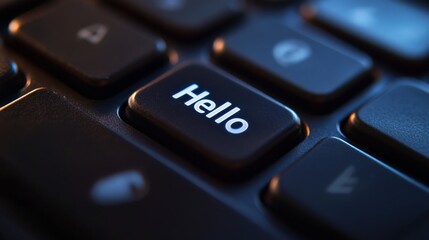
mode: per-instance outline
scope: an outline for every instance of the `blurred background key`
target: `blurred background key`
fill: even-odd
[[[348,39],[353,41],[362,47],[380,55],[387,55],[392,57],[391,61],[398,65],[404,65],[411,69],[415,69],[427,64],[429,57],[429,12],[415,6],[401,2],[393,1],[353,0],[348,1],[340,0],[326,0],[324,1],[318,1],[304,5],[301,12],[306,19]]]
[[[149,24],[161,28],[167,32],[172,34],[182,39],[190,39],[198,37],[211,30],[241,15],[244,5],[241,0],[218,0],[212,1],[190,0],[106,0],[132,13],[138,17],[144,20]]]
[[[137,72],[147,72],[155,68],[165,59],[166,44],[162,40],[112,15],[108,12],[88,4],[71,1],[52,5],[42,9],[32,11],[14,20],[9,27],[11,37],[10,42],[26,54],[33,57],[37,61],[49,68],[81,93],[92,98],[101,98],[112,95],[128,84],[134,79],[131,75]]]
[[[298,29],[293,29],[277,23],[266,22],[258,24],[249,25],[222,38],[218,38],[213,45],[214,57],[220,63],[233,69],[237,69],[251,77],[258,76],[255,80],[256,84],[264,85],[271,91],[281,90],[279,94],[296,98],[300,104],[314,111],[324,111],[331,110],[343,103],[345,99],[349,98],[372,80],[372,60],[364,54],[349,47],[341,48],[335,42],[323,43],[316,38],[311,37]]]
[[[267,204],[286,219],[291,219],[295,222],[300,221],[307,229],[312,226],[323,234],[331,237],[324,238],[317,234],[317,239],[402,239],[403,235],[412,235],[411,231],[419,231],[415,228],[422,218],[427,218],[429,211],[429,195],[427,191],[366,155],[342,141],[335,138],[327,138],[318,144],[299,161],[283,173],[273,178],[265,197]]]

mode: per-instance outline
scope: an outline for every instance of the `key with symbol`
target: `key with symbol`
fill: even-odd
[[[322,111],[331,110],[343,102],[343,100],[350,96],[368,83],[371,79],[372,61],[366,56],[348,47],[342,48],[335,48],[336,44],[332,42],[329,46],[307,35],[277,23],[260,23],[247,26],[223,38],[218,38],[214,44],[214,56],[216,60],[227,67],[238,69],[248,74],[251,80],[272,92],[278,91],[279,96],[290,96],[298,99],[300,104],[314,111]]]
[[[408,235],[413,231],[417,221],[429,215],[429,192],[408,179],[382,164],[373,158],[363,153],[339,139],[330,138],[322,141],[287,171],[273,178],[265,195],[266,204],[287,219],[299,220],[304,226],[309,224],[324,230],[324,233],[331,237],[345,237],[349,239],[390,239]]]
[[[297,144],[304,136],[301,125],[301,121],[295,113],[283,105],[229,75],[209,66],[200,64],[185,64],[139,90],[130,97],[124,114],[128,122],[143,131],[202,168],[219,177],[228,180],[240,180],[249,176],[268,164],[289,149]]]
[[[304,17],[310,21],[349,39],[366,49],[368,49],[382,57],[384,61],[391,61],[401,66],[406,66],[410,68],[417,68],[427,64],[429,59],[429,24],[429,16],[428,12],[399,1],[350,0],[349,1],[339,0],[326,0],[322,1],[315,1],[306,5],[302,9],[302,13]]]
[[[42,227],[55,230],[55,236],[48,239],[99,239],[112,240],[125,239],[130,240],[153,239],[274,239],[271,233],[221,202],[179,174],[164,165],[157,159],[145,153],[140,147],[136,147],[108,129],[73,105],[62,96],[45,89],[37,89],[9,105],[0,109],[0,184],[2,204],[5,197],[14,201],[10,204],[18,204],[20,211],[24,213],[29,224],[33,220]],[[0,231],[2,226],[2,220],[0,215]],[[4,230],[0,235],[4,237]]]
[[[95,98],[101,98],[114,94],[132,81],[137,73],[150,71],[166,59],[165,50],[165,43],[160,39],[112,15],[108,12],[91,5],[74,1],[61,2],[46,8],[33,11],[12,21],[9,27],[11,37],[10,42],[20,48],[25,48],[25,53],[31,56],[51,68],[55,68],[54,74],[61,75],[60,79],[65,81],[85,95]]]

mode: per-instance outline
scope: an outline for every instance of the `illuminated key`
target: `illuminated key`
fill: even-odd
[[[246,177],[255,172],[295,145],[303,138],[301,122],[294,112],[258,91],[232,77],[205,65],[195,64],[189,64],[179,68],[167,75],[140,89],[130,97],[126,111],[126,117],[130,123],[177,152],[193,163],[222,178],[235,180]]]

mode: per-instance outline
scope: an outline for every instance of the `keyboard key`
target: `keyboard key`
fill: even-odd
[[[340,140],[333,138],[325,139],[288,170],[272,179],[266,195],[266,203],[286,218],[305,224],[306,231],[314,225],[332,236],[343,237],[339,239],[401,239],[408,231],[412,231],[418,222],[429,214],[429,193],[377,161]]]
[[[31,93],[18,101],[0,110],[0,169],[2,174],[0,183],[2,194],[18,200],[13,203],[21,203],[20,207],[27,214],[28,220],[36,219],[37,223],[60,235],[51,239],[235,239],[272,239],[273,237],[264,230],[209,195],[118,136],[67,102],[63,97],[42,89]],[[37,216],[32,219],[31,214]]]
[[[131,96],[126,111],[126,117],[130,123],[174,150],[180,153],[187,159],[225,180],[239,180],[259,170],[288,149],[297,144],[303,137],[300,120],[294,112],[263,94],[228,75],[219,72],[207,66],[196,64],[188,64],[168,74],[149,85],[142,88]]]
[[[6,94],[10,94],[22,87],[24,86],[25,82],[23,78],[19,73],[16,64],[4,57],[0,57],[0,93],[4,95]]]
[[[241,15],[244,5],[241,0],[220,0],[212,1],[190,0],[106,0],[129,11],[138,17],[144,19],[148,24],[152,24],[159,28],[182,39],[190,39],[198,37],[211,30]]]
[[[345,126],[344,130],[349,137],[385,156],[389,160],[393,161],[409,170],[418,174],[421,172],[422,176],[426,176],[429,169],[429,144],[428,140],[429,132],[429,127],[427,123],[429,122],[429,93],[425,90],[412,86],[401,86],[395,88],[379,98],[369,103],[358,110],[350,116]]]
[[[427,40],[429,37],[429,12],[420,9],[397,1],[349,0],[351,1],[335,0],[325,0],[312,3],[305,6],[302,11],[304,17],[313,22],[323,26],[347,37],[366,47],[378,52],[384,61],[389,61],[394,60],[402,66],[417,67],[427,64],[429,57],[429,43]]]
[[[165,42],[109,14],[88,4],[80,3],[76,1],[67,1],[40,12],[31,12],[27,15],[14,20],[9,27],[12,40],[36,54],[34,58],[38,61],[46,59],[49,64],[67,73],[69,77],[65,78],[63,74],[59,76],[85,95],[96,98],[105,97],[114,93],[124,87],[133,79],[130,75],[139,71],[147,71],[158,65],[165,56]]]
[[[339,104],[371,79],[369,75],[372,67],[372,61],[364,55],[359,55],[352,52],[342,52],[313,39],[308,36],[277,23],[252,24],[224,38],[217,39],[214,44],[214,55],[217,60],[224,65],[257,76],[257,84],[261,85],[266,84],[269,90],[279,89],[281,97],[287,94],[292,95],[304,105],[314,111],[330,110]]]

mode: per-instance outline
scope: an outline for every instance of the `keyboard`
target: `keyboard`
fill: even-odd
[[[38,0],[0,0],[1,41],[0,46],[0,239],[336,239],[429,239],[429,6],[426,1],[376,0]]]

